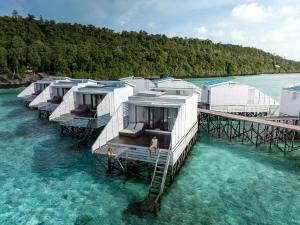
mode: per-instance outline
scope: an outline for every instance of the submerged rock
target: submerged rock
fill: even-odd
[[[227,183],[231,184],[236,183],[236,180],[232,178],[228,178],[227,181]]]
[[[77,217],[75,221],[74,225],[87,225],[92,219],[93,221],[93,217],[89,215],[81,215]]]

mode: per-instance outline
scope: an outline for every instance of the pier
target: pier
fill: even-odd
[[[204,130],[210,135],[226,138],[230,140],[238,140],[244,143],[249,143],[254,145],[257,147],[261,145],[267,145],[270,152],[275,148],[277,148],[285,154],[300,149],[300,145],[295,141],[299,140],[300,134],[300,127],[294,124],[284,123],[281,121],[289,121],[284,119],[284,117],[273,118],[265,118],[249,117],[214,111],[203,109],[198,109],[199,130]]]

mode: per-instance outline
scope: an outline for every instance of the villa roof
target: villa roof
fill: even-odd
[[[287,90],[298,92],[300,92],[300,84],[298,85],[292,86],[287,88]]]
[[[215,79],[207,81],[203,83],[203,86],[214,86],[223,84],[228,83],[237,83],[237,82],[229,80],[227,80],[222,78],[218,78],[220,79]]]

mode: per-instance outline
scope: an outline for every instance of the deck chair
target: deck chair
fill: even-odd
[[[119,132],[119,135],[124,136],[132,137],[136,137],[140,135],[143,131],[144,125],[143,123],[136,123],[138,124],[133,123],[129,123],[129,125],[124,129]]]

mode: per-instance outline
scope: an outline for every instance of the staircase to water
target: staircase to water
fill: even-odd
[[[159,151],[154,169],[154,170],[150,186],[149,191],[148,197],[145,200],[143,206],[144,204],[144,210],[149,211],[156,213],[158,210],[159,212],[160,206],[161,198],[164,192],[170,161],[171,153],[171,149],[168,150],[170,151],[166,152]]]

